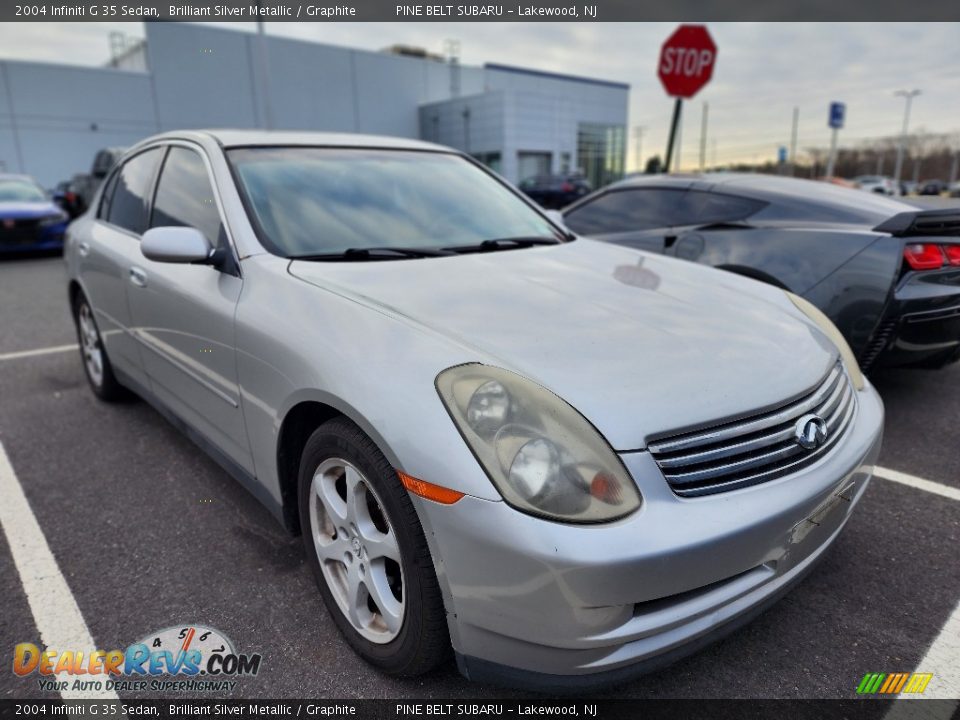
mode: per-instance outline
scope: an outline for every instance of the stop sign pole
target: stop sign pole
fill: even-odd
[[[706,28],[701,25],[684,24],[678,27],[662,46],[659,60],[658,75],[668,95],[675,97],[675,102],[663,172],[670,172],[677,128],[682,110],[682,100],[691,98],[711,80],[717,54],[717,48]]]

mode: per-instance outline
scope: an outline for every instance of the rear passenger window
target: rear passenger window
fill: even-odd
[[[148,215],[148,195],[157,164],[162,153],[158,147],[139,154],[127,161],[120,170],[109,202],[108,221],[113,224],[137,234],[141,234],[147,229]]]
[[[119,174],[119,170],[108,177],[101,199],[99,209],[97,215],[97,219],[107,220],[109,216],[110,203]]]
[[[203,233],[215,248],[220,242],[221,222],[213,191],[204,162],[198,153],[185,148],[174,146],[170,150],[163,165],[155,197],[150,227],[177,226],[190,226]]]
[[[735,222],[746,219],[764,207],[766,203],[762,201],[725,194],[696,191],[689,191],[684,199],[683,206],[684,219],[678,224],[709,224]]]

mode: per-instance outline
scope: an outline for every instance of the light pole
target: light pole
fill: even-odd
[[[896,91],[894,95],[898,97],[903,97],[906,99],[904,116],[902,130],[900,140],[898,146],[894,174],[894,182],[899,186],[903,161],[903,157],[907,136],[910,112],[913,98],[922,92],[918,89],[914,89],[909,91],[903,90]]]

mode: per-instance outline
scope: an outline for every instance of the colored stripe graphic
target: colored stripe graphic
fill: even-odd
[[[903,691],[906,693],[923,693],[933,676],[933,673],[914,673]]]
[[[933,673],[866,673],[856,689],[857,694],[894,694],[907,693],[918,694],[923,692],[933,677]]]

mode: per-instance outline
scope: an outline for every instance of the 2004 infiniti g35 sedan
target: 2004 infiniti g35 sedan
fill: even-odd
[[[396,675],[425,672],[454,652],[460,669],[469,678],[557,689],[614,681],[673,659],[746,622],[800,578],[835,540],[869,481],[880,443],[884,409],[834,326],[807,301],[770,286],[690,263],[570,236],[511,188],[462,153],[420,142],[361,136],[223,131],[158,135],[130,149],[104,184],[90,211],[69,228],[66,252],[70,298],[90,386],[105,401],[131,391],[147,399],[245,485],[293,532],[299,532],[331,617],[353,648],[374,666]]]

